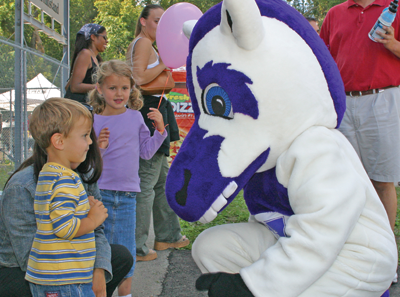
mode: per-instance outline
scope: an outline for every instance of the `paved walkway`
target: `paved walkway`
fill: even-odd
[[[158,251],[158,257],[155,261],[141,262],[136,263],[135,273],[133,278],[132,291],[132,297],[207,297],[207,292],[200,292],[195,289],[195,281],[201,274],[191,256],[191,251],[185,250],[180,250],[171,249],[163,251]],[[391,297],[400,297],[400,283],[392,285],[390,289]],[[400,268],[398,273],[400,276]]]
[[[132,297],[207,297],[207,293],[195,290],[195,281],[201,274],[200,270],[198,269],[191,256],[191,251],[183,250],[168,249],[164,251],[157,251],[158,257],[156,260],[136,263],[132,286]],[[390,287],[390,297],[400,297],[400,282]],[[153,247],[154,239],[154,234],[151,230],[147,244],[149,247]],[[400,268],[397,273],[400,275]],[[117,296],[115,292],[113,296]],[[150,229],[153,229],[151,225]]]
[[[200,276],[200,272],[193,260],[191,256],[191,252],[186,250],[169,250],[158,252],[159,256],[156,260],[148,262],[138,262],[135,271],[132,288],[132,297],[207,297],[207,292],[200,292],[195,289],[195,281]],[[390,297],[400,297],[400,283],[391,285],[390,292]]]

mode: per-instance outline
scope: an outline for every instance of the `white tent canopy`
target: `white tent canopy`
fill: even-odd
[[[56,97],[61,97],[61,93],[59,89],[43,76],[40,72],[38,75],[28,82],[26,86],[27,100],[27,105],[37,105],[49,98]],[[0,94],[0,108],[4,108],[9,109],[10,102],[10,98],[12,98],[13,106],[15,101],[15,90],[11,90],[4,93]]]

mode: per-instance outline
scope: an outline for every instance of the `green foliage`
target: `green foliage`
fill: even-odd
[[[8,39],[9,38],[14,34],[14,26],[15,12],[14,14],[15,8],[15,1],[5,0],[0,0],[0,36],[2,36]]]
[[[12,163],[7,159],[1,159],[0,162],[0,191],[2,191],[4,187],[5,183],[8,179],[10,175],[10,173],[14,171],[14,164]],[[1,158],[5,158],[1,152],[0,155]]]
[[[8,45],[2,44],[0,44],[0,59],[1,63],[0,72],[0,88],[14,88],[14,84],[15,80],[14,75],[14,58],[15,52],[13,47]],[[0,93],[2,93],[6,90],[0,90]]]
[[[321,25],[326,14],[330,8],[334,6],[343,2],[343,0],[287,0],[285,1],[297,10],[306,17],[314,17],[319,23]]]
[[[192,243],[183,249],[191,250],[192,244],[199,234],[203,231],[211,227],[224,224],[234,223],[247,222],[249,217],[249,212],[245,203],[242,190],[231,203],[220,213],[218,215],[212,222],[205,224],[198,222],[187,222],[180,219],[181,230],[182,228],[182,234],[186,235]]]
[[[97,16],[98,12],[94,4],[94,0],[70,0],[70,39],[71,59],[73,54],[75,47],[76,34],[84,24],[89,23],[93,23],[96,16]]]
[[[190,3],[198,7],[203,13],[213,6],[222,1],[220,0],[161,0],[160,3],[160,5],[166,9],[174,4],[181,2],[185,2]]]
[[[398,253],[399,265],[400,263],[400,187],[396,187],[397,199],[398,206],[397,209],[397,216],[396,218],[394,232],[397,244],[398,249]]]
[[[96,0],[94,4],[98,11],[98,14],[95,19],[95,22],[100,24],[106,28],[109,41],[107,49],[103,56],[104,60],[117,59],[125,60],[125,53],[130,43],[134,38],[135,29],[136,25],[136,21],[140,14],[143,7],[137,5],[136,0]]]

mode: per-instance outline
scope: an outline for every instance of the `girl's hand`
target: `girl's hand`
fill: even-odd
[[[103,128],[100,133],[98,139],[98,144],[101,149],[106,149],[108,147],[109,143],[109,139],[110,133],[108,129],[109,128]]]
[[[161,114],[158,109],[154,108],[150,108],[151,112],[150,111],[147,115],[149,119],[153,120],[156,126],[156,128],[162,135],[164,132],[164,125],[163,118]]]

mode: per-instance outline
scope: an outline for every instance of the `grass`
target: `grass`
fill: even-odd
[[[397,214],[394,231],[395,236],[399,253],[399,264],[400,262],[400,187],[396,187],[397,198],[398,204],[397,210]]]
[[[248,222],[249,213],[243,197],[243,191],[241,191],[233,201],[220,213],[218,215],[212,222],[205,224],[198,222],[187,222],[183,220],[180,220],[182,234],[186,235],[191,241],[190,245],[184,248],[185,249],[191,250],[192,244],[199,234],[203,231],[213,226],[231,223]]]
[[[5,162],[7,163],[1,163],[0,166],[0,191],[2,191],[4,187],[5,183],[9,177],[11,172],[14,171],[14,164],[10,162]]]
[[[243,192],[241,191],[238,195],[227,208],[222,211],[212,222],[205,224],[199,222],[195,222],[191,223],[181,220],[180,221],[182,230],[182,234],[186,235],[191,241],[191,244],[184,248],[191,251],[192,243],[202,231],[213,226],[220,225],[228,223],[233,223],[246,222],[248,219],[249,213],[246,205],[243,198]],[[399,258],[400,262],[400,187],[396,187],[398,203],[397,216],[396,220],[394,233],[398,244]]]

